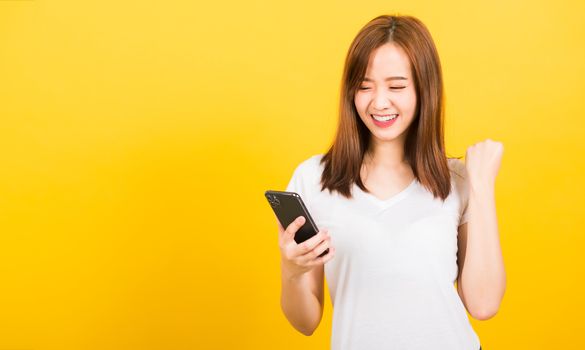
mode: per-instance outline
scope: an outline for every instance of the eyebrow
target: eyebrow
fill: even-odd
[[[409,80],[405,77],[401,76],[392,76],[384,79],[384,81],[397,80]],[[373,80],[367,77],[364,77],[363,81],[372,82],[373,82]]]

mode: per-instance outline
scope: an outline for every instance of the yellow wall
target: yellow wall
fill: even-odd
[[[0,349],[299,349],[327,349],[331,328],[331,304],[328,295],[325,316],[317,332],[309,339],[291,328],[279,309],[280,286],[276,223],[262,192],[268,189],[284,189],[296,164],[312,155],[326,151],[335,131],[338,89],[345,53],[353,37],[368,20],[383,13],[413,14],[425,21],[435,38],[443,64],[447,97],[447,142],[450,155],[464,155],[467,146],[489,137],[504,142],[505,152],[496,190],[502,243],[508,275],[508,289],[498,316],[486,322],[472,321],[485,349],[584,349],[584,228],[585,80],[585,6],[583,1],[393,1],[196,2],[102,1],[7,1],[0,3]]]

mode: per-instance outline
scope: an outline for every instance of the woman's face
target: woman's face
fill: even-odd
[[[403,142],[406,136],[406,132],[413,120],[416,107],[416,92],[411,73],[410,61],[402,48],[394,43],[387,43],[374,50],[370,56],[368,65],[364,79],[356,92],[354,100],[357,112],[377,142],[385,142],[398,140]]]

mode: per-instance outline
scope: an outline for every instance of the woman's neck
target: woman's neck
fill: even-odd
[[[388,142],[382,143],[373,141],[366,153],[364,158],[364,162],[369,168],[373,168],[389,170],[391,171],[401,169],[408,163],[405,158],[404,144],[400,142]]]

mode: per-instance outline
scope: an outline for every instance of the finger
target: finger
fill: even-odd
[[[329,252],[327,254],[322,257],[318,257],[310,262],[305,266],[312,267],[324,264],[331,260],[335,255],[335,246],[334,248],[333,246],[329,248]]]
[[[303,216],[299,216],[290,224],[288,226],[285,231],[284,236],[283,238],[287,241],[291,241],[293,239],[295,234],[305,222],[305,218]]]
[[[328,248],[330,247],[331,243],[331,237],[327,237],[322,241],[313,249],[309,252],[299,257],[299,262],[304,264],[309,262],[317,258],[321,254]]]
[[[324,229],[320,231],[315,235],[301,243],[296,247],[297,249],[297,254],[302,256],[306,254],[311,251],[326,238],[327,238],[328,234],[328,229]]]

